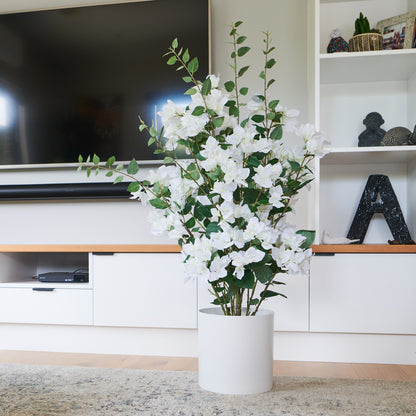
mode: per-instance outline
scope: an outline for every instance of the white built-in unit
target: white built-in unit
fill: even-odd
[[[346,237],[369,174],[385,174],[390,178],[412,237],[416,240],[416,146],[390,147],[358,147],[358,136],[364,129],[363,120],[369,112],[377,111],[384,117],[384,130],[399,126],[412,130],[416,122],[416,49],[352,53],[326,54],[331,30],[339,28],[347,41],[352,35],[354,22],[361,11],[374,27],[379,20],[416,10],[416,0],[315,0],[279,2],[270,0],[256,18],[257,3],[245,0],[240,10],[250,16],[244,21],[253,33],[263,29],[263,20],[271,15],[268,8],[281,13],[279,28],[267,27],[274,33],[293,31],[293,37],[275,37],[279,52],[286,47],[291,55],[281,58],[282,66],[290,61],[294,71],[286,70],[285,78],[301,68],[308,68],[309,120],[325,133],[331,144],[326,155],[316,163],[316,181],[309,197],[308,228],[318,231],[309,275],[298,277],[282,275],[281,280],[288,284],[281,289],[288,299],[278,297],[267,302],[264,306],[275,311],[275,359],[290,360],[416,364],[416,245],[392,246],[386,244],[391,235],[384,218],[377,215],[372,221],[363,245],[324,245],[321,240],[324,229],[333,237]],[[10,221],[4,224],[8,240],[0,246],[0,349],[14,349],[100,353],[184,356],[197,356],[197,311],[212,301],[203,282],[188,282],[185,286],[179,247],[151,236],[145,225],[147,208],[132,202],[79,201],[74,203],[66,202],[14,203],[10,208],[0,205],[0,209]],[[223,46],[234,11],[221,0],[212,0],[214,73],[227,71]],[[44,284],[33,279],[40,271],[71,271],[80,267],[89,268],[89,283],[67,284]],[[48,184],[58,177],[64,183],[69,173],[58,170],[30,173]],[[2,181],[25,183],[29,172],[4,170]],[[295,80],[276,83],[297,91]],[[23,231],[14,232],[17,221]],[[285,13],[289,10],[292,18],[286,21]],[[111,221],[112,235],[105,226]],[[29,209],[33,218],[25,216]],[[134,223],[126,221],[134,215]],[[26,240],[34,245],[22,245]]]

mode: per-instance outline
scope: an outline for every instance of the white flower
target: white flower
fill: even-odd
[[[250,172],[250,168],[245,168],[241,165],[230,159],[228,159],[221,164],[221,168],[224,173],[224,182],[233,182],[239,185],[246,185],[245,179],[249,176]]]
[[[305,143],[305,147],[308,153],[318,156],[323,156],[326,152],[323,148],[329,144],[329,143],[323,135],[318,131],[315,128],[312,124],[308,123],[303,125],[297,130],[297,134],[302,137]]]
[[[178,135],[183,138],[195,136],[204,130],[205,126],[209,120],[208,115],[204,113],[199,116],[194,116],[190,111],[186,111],[181,120],[181,125],[178,131]]]
[[[218,181],[214,183],[213,190],[214,193],[218,193],[225,201],[231,202],[233,199],[233,193],[236,189],[238,185],[234,182],[229,182],[227,183]]]
[[[226,267],[230,264],[231,260],[229,256],[225,256],[221,257],[217,255],[213,259],[209,268],[210,272],[210,281],[214,281],[226,276],[227,272]]]
[[[232,263],[235,267],[235,271],[237,279],[241,279],[244,275],[244,266],[252,263],[256,263],[261,261],[264,257],[265,253],[259,250],[254,247],[250,247],[248,250],[244,251],[231,252],[229,255],[232,260]]]
[[[280,185],[273,187],[270,190],[270,194],[269,201],[274,207],[279,208],[284,206],[283,202],[282,204],[283,192],[282,188]]]
[[[282,167],[280,163],[276,163],[275,165],[270,165],[263,166],[261,165],[254,169],[258,172],[253,176],[253,180],[260,186],[264,188],[269,188],[273,186],[274,181],[278,179],[282,171]]]

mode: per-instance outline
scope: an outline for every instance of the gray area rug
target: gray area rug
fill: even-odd
[[[416,382],[310,378],[276,376],[272,392],[243,396],[215,394],[199,389],[196,372],[183,372],[90,368],[0,364],[0,416],[48,416],[55,415],[88,416],[93,415],[108,416],[119,415],[124,416],[141,415],[210,416],[214,415],[235,416],[245,415],[261,416],[276,415],[299,416],[383,416],[416,415]]]

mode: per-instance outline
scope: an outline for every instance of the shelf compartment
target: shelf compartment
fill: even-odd
[[[321,79],[321,84],[344,83],[356,83],[371,82],[394,81],[407,81],[416,73],[416,49],[402,49],[402,50],[359,52],[345,52],[320,55]]]

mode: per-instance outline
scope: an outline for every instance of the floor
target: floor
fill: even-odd
[[[12,363],[46,365],[95,367],[118,368],[145,369],[180,371],[197,371],[198,365],[197,358],[181,357],[144,356],[62,353],[0,350],[0,363]],[[416,381],[416,365],[365,364],[353,363],[298,362],[290,361],[274,361],[274,374],[290,376],[325,377],[365,379],[409,380]]]

